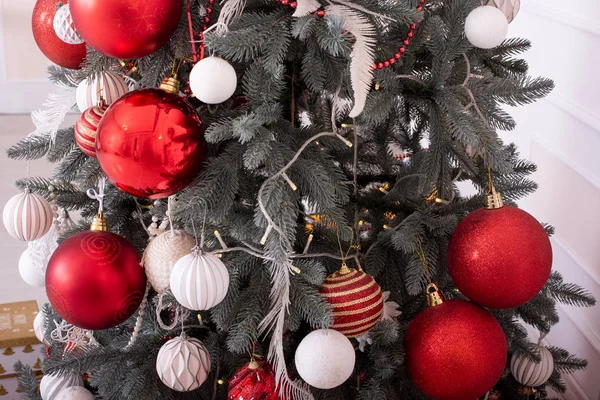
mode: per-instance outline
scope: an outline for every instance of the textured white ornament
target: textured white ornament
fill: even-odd
[[[159,351],[157,358],[156,365],[157,372],[162,382],[168,387],[176,391],[185,392],[194,390],[207,380],[211,367],[210,355],[200,341],[182,334],[181,336],[170,340],[163,345]]]
[[[40,383],[40,393],[43,399],[44,400],[55,400],[59,392],[66,388],[76,386],[83,386],[83,381],[81,376],[69,374],[62,375],[44,375]]]
[[[53,217],[53,213],[50,205],[42,196],[26,191],[12,197],[5,206],[3,212],[3,223],[8,233],[13,237],[19,240],[26,241],[32,241],[40,238],[47,233],[52,225]]]
[[[538,364],[522,355],[513,354],[510,365],[511,372],[517,381],[523,385],[529,387],[537,387],[543,385],[550,377],[554,369],[554,363],[553,356],[547,348],[541,345],[537,345],[535,352],[539,355],[541,360]]]
[[[174,296],[179,303],[188,309],[197,311],[210,309],[221,302],[225,297],[227,293],[229,285],[229,275],[226,267],[222,261],[214,255],[197,251],[187,255],[179,259],[175,264],[170,277],[170,284],[171,290]]]
[[[105,101],[106,105],[110,105],[129,91],[129,88],[122,75],[111,71],[103,71],[80,82],[76,91],[76,99],[78,108],[82,112],[86,111],[88,108],[99,105],[100,94]]]
[[[69,4],[65,4],[56,12],[54,17],[53,24],[54,30],[59,39],[69,44],[75,45],[84,43],[84,41],[77,32],[73,23],[70,11]]]
[[[355,363],[355,351],[352,344],[347,337],[335,330],[327,329],[320,329],[310,333],[302,340],[297,349],[295,355],[295,364],[298,372],[302,379],[312,386],[321,389],[332,389],[344,383],[351,375],[353,371]]]
[[[495,7],[502,11],[506,17],[509,23],[512,22],[517,15],[520,9],[520,0],[481,0],[481,5],[487,5]]]
[[[474,9],[468,16],[465,22],[465,33],[468,40],[473,46],[484,49],[491,49],[501,44],[506,39],[508,31],[508,22],[503,12],[492,6],[481,6]]]
[[[189,80],[190,88],[195,97],[201,101],[208,104],[217,104],[222,103],[231,97],[235,92],[237,85],[237,76],[233,67],[226,61],[218,57],[206,57],[195,65],[190,73]]]
[[[38,340],[46,345],[49,345],[49,343],[45,338],[45,314],[43,311],[39,311],[35,318],[33,323],[33,327],[35,335]]]
[[[28,243],[28,249],[26,249],[19,260],[19,271],[23,280],[31,286],[38,287],[45,287],[45,273],[50,258],[58,246],[58,235],[56,227],[53,225],[45,236],[41,238]]]
[[[30,249],[26,249],[19,258],[18,267],[21,278],[29,285],[35,287],[45,287],[45,272],[37,269],[35,264],[32,258],[30,253]]]
[[[171,272],[176,262],[182,257],[190,253],[196,245],[195,239],[184,231],[176,230],[173,231],[169,230],[152,239],[145,250],[142,263],[144,267],[149,282],[158,293],[162,293],[169,287]]]
[[[59,392],[55,400],[93,400],[94,396],[88,390],[83,387],[79,386],[74,386],[62,390]]]

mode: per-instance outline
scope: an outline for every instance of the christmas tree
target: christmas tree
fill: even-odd
[[[10,234],[33,245],[42,241],[47,257],[31,257],[31,266],[44,271],[49,301],[35,329],[46,345],[42,398],[165,399],[400,399],[547,398],[549,390],[566,391],[561,375],[585,368],[586,361],[528,336],[525,324],[545,335],[558,321],[556,302],[587,307],[596,303],[585,289],[563,281],[559,272],[551,272],[551,225],[543,225],[516,207],[516,201],[537,189],[529,177],[536,165],[520,158],[514,145],[503,143],[502,132],[516,128],[504,106],[523,106],[546,96],[554,88],[551,79],[529,77],[527,62],[518,57],[531,47],[527,39],[506,39],[507,26],[518,10],[518,2],[467,0],[251,0],[123,1],[71,0],[68,5],[39,0],[33,13],[34,35],[41,50],[57,65],[49,68],[50,77],[63,92],[49,97],[45,109],[33,114],[37,129],[7,151],[12,160],[46,159],[58,165],[49,176],[21,178],[16,185],[24,192],[6,204],[4,220]],[[32,369],[19,364],[21,390],[31,399],[40,399]],[[76,103],[82,115],[74,127],[58,128]],[[456,185],[471,181],[475,194],[463,195]],[[73,224],[68,211],[82,216]]]

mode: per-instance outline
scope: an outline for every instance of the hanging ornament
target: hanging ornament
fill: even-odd
[[[161,0],[129,1],[125,3],[121,0],[70,0],[71,13],[76,29],[84,40],[97,51],[107,56],[122,59],[133,59],[140,58],[155,52],[167,43],[177,28],[181,15],[182,1]]]
[[[277,388],[276,378],[271,365],[265,361],[259,361],[253,360],[245,365],[235,373],[229,381],[228,396],[228,400],[275,400],[279,399],[279,392]]]
[[[33,193],[27,189],[25,191],[12,197],[5,206],[3,212],[3,222],[6,229],[9,234],[16,239],[23,241],[32,241],[40,238],[48,232],[52,224],[53,214],[50,204],[41,196]]]
[[[204,139],[204,128],[193,107],[183,98],[178,95],[179,82],[173,78],[166,78],[159,89],[143,89],[128,93],[110,106],[104,115],[98,128],[96,143],[98,160],[102,169],[109,179],[120,189],[135,196],[153,199],[167,197],[185,188],[199,173],[204,161],[206,146]]]
[[[481,6],[474,9],[467,17],[465,23],[465,33],[468,40],[473,46],[484,49],[491,49],[501,44],[506,39],[508,31],[508,22],[504,13],[495,7],[489,6]]]
[[[53,20],[53,24],[54,30],[58,38],[68,44],[75,45],[84,43],[84,41],[79,35],[75,29],[73,23],[68,3],[59,8],[55,15]]]
[[[205,58],[196,63],[190,73],[189,80],[190,88],[197,99],[208,104],[219,104],[224,102],[234,94],[237,86],[237,76],[233,67],[226,61],[221,58],[212,56]]]
[[[217,256],[207,253],[198,250],[182,257],[175,263],[170,276],[170,287],[176,300],[182,305],[188,309],[198,311],[210,309],[220,303],[226,296],[229,285],[229,274],[225,265]]]
[[[33,287],[44,287],[45,283],[45,271],[37,269],[35,264],[32,259],[29,249],[26,249],[19,258],[18,267],[20,275],[24,282]]]
[[[167,387],[180,392],[188,392],[196,389],[206,381],[211,368],[210,354],[198,339],[192,338],[182,333],[182,335],[170,340],[163,345],[159,351],[156,362],[156,368],[160,379]]]
[[[503,330],[492,314],[477,305],[460,299],[445,300],[436,284],[431,283],[427,288],[428,307],[417,315],[408,327],[404,341],[406,356],[406,369],[413,383],[429,397],[444,400],[475,399],[484,395],[493,387],[502,376],[507,357],[507,345]]]
[[[366,333],[381,320],[384,307],[384,299],[380,287],[374,279],[361,270],[349,268],[343,263],[340,270],[328,276],[320,288],[320,294],[332,305],[333,324],[329,327],[338,331],[350,338],[360,336]]]
[[[447,257],[450,274],[458,289],[471,300],[485,307],[503,309],[516,307],[525,303],[535,297],[543,287],[550,275],[552,262],[552,250],[550,241],[544,229],[538,221],[525,211],[511,206],[504,206],[501,195],[492,187],[488,199],[487,207],[472,212],[458,224],[450,240]]]
[[[77,105],[80,111],[84,112],[91,107],[100,106],[101,100],[103,100],[106,106],[109,106],[125,94],[129,92],[129,87],[123,77],[119,73],[111,71],[101,71],[85,79],[78,84],[76,92],[76,97]]]
[[[40,385],[40,393],[43,400],[56,400],[58,393],[69,387],[78,386],[83,386],[83,381],[81,377],[82,376],[65,373],[58,375],[44,375],[41,380]]]
[[[58,394],[55,400],[94,400],[92,393],[85,388],[80,386],[74,386],[61,390]]]
[[[536,387],[541,386],[547,382],[554,370],[554,362],[552,354],[545,346],[538,344],[535,349],[535,353],[539,356],[541,362],[537,363],[522,355],[513,354],[510,364],[510,369],[512,374],[518,382],[527,387]]]
[[[45,313],[41,309],[36,316],[33,323],[34,334],[39,341],[47,346],[49,345],[49,343],[45,338]]]
[[[354,369],[355,361],[355,351],[352,344],[347,337],[335,330],[329,329],[320,329],[311,332],[302,340],[297,349],[295,355],[295,363],[298,373],[304,381],[315,388],[324,389],[332,389],[342,384],[351,376]]]
[[[96,136],[99,123],[107,108],[106,104],[102,100],[98,106],[94,106],[86,110],[80,117],[76,123],[74,130],[75,141],[83,153],[91,157],[96,158]]]
[[[56,12],[56,0],[37,0],[33,10],[32,19],[32,29],[34,38],[39,48],[46,57],[56,64],[63,67],[71,69],[79,69],[86,56],[86,47],[85,43],[75,45],[66,43],[58,37],[54,29],[54,19]]]
[[[45,287],[45,274],[49,260],[51,256],[58,246],[58,233],[56,225],[53,224],[48,232],[41,238],[27,243],[29,248],[24,251],[19,260],[19,271],[22,278],[25,282],[31,286],[38,287]]]
[[[492,6],[496,8],[503,12],[507,19],[510,24],[517,15],[520,9],[520,0],[481,0],[481,6]]]

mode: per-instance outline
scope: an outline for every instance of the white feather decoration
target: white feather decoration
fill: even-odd
[[[27,136],[31,136],[42,135],[40,136],[50,135],[53,144],[58,131],[66,115],[76,104],[74,88],[63,86],[58,86],[63,89],[63,93],[50,93],[43,105],[46,109],[40,109],[32,112],[31,117],[36,129]]]
[[[295,17],[300,17],[308,15],[313,12],[317,11],[321,7],[320,3],[316,0],[296,0],[297,6],[292,16]]]
[[[373,73],[372,66],[375,60],[376,31],[369,19],[358,11],[346,5],[333,4],[326,7],[326,14],[330,16],[337,16],[343,19],[342,28],[354,36],[355,42],[351,54],[350,72],[351,76],[351,82],[354,93],[354,105],[349,115],[350,119],[356,117],[363,111],[373,80]]]
[[[246,5],[246,0],[226,0],[221,10],[218,20],[216,24],[216,32],[221,35],[228,32],[228,27],[232,24],[236,22],[241,16],[243,12]]]

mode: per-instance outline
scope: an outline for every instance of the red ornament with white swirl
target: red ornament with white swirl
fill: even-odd
[[[3,222],[6,229],[9,234],[16,239],[23,241],[32,241],[40,238],[46,234],[52,225],[53,217],[53,212],[49,203],[43,197],[28,190],[11,197],[3,209]]]
[[[77,105],[80,111],[84,112],[91,107],[99,106],[102,98],[107,107],[129,92],[129,87],[121,74],[113,71],[100,71],[80,82],[77,87],[76,96]]]
[[[83,153],[91,157],[96,158],[96,137],[98,126],[102,117],[106,111],[107,107],[102,101],[99,106],[94,106],[86,110],[80,117],[76,123],[74,130],[75,141]]]
[[[205,382],[211,369],[210,354],[198,339],[193,338],[183,335],[170,340],[163,345],[159,351],[156,362],[156,367],[158,375],[162,382],[171,389],[181,392],[188,392],[196,389]]]

